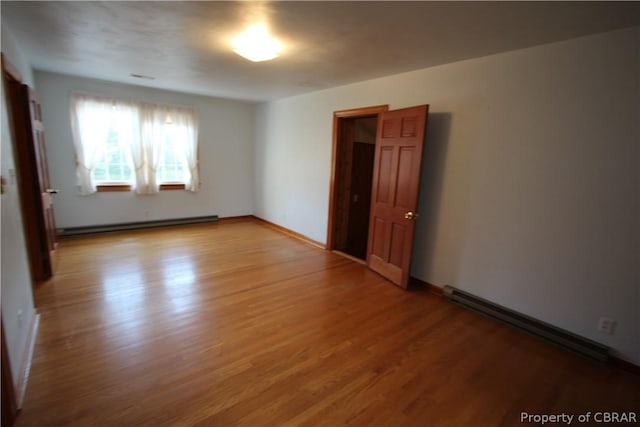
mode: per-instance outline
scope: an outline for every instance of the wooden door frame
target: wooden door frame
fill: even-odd
[[[53,273],[48,241],[45,236],[46,230],[42,207],[42,197],[33,142],[30,119],[25,112],[30,108],[27,101],[27,106],[20,106],[11,85],[17,84],[24,85],[23,80],[16,67],[6,60],[6,57],[2,53],[2,82],[4,90],[11,137],[14,154],[14,165],[16,173],[23,227],[28,257],[28,262],[33,283],[49,279]]]
[[[340,142],[345,120],[357,118],[376,117],[381,113],[389,110],[389,104],[381,105],[337,111],[333,112],[333,128],[332,157],[330,181],[329,207],[328,214],[327,242],[326,246],[327,250],[335,250],[335,211],[337,204],[337,192],[339,166],[342,160],[339,154]]]

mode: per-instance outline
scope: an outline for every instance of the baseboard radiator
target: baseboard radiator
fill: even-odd
[[[218,221],[218,215],[208,216],[185,218],[161,220],[137,222],[80,227],[64,228],[57,229],[57,236],[62,238],[82,235],[104,233],[131,230],[162,227],[176,225],[181,225],[205,223]]]
[[[607,363],[610,357],[610,348],[598,343],[570,332],[496,304],[448,285],[443,288],[443,298],[456,304],[490,318],[494,319],[526,333],[554,344],[574,353],[598,362]]]

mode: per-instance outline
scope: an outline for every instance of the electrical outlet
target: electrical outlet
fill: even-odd
[[[613,335],[615,330],[616,325],[616,321],[613,319],[605,317],[601,317],[598,323],[598,331],[611,335]]]

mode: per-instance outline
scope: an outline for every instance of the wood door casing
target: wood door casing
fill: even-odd
[[[408,285],[415,228],[415,218],[406,218],[407,213],[415,214],[417,209],[423,148],[427,121],[428,105],[415,107],[381,113],[377,132],[369,233],[367,263],[370,268],[384,276],[399,286],[406,289]]]
[[[339,157],[341,160],[340,166],[337,171],[337,179],[340,184],[336,190],[335,220],[335,249],[343,251],[347,249],[349,231],[348,226],[350,219],[350,201],[352,181],[353,163],[353,145],[354,123],[352,119],[347,119],[343,121],[340,131],[340,136]]]
[[[350,126],[351,119],[367,117],[377,117],[380,112],[388,111],[388,105],[373,106],[346,110],[335,111],[333,115],[333,136],[331,169],[329,195],[329,202],[327,236],[326,248],[329,250],[335,250],[339,248],[341,241],[340,230],[345,226],[344,219],[341,215],[341,210],[343,209],[344,197],[343,193],[350,181],[345,182],[343,169],[349,165],[345,164],[348,159],[344,159],[344,145],[343,134],[345,126]]]

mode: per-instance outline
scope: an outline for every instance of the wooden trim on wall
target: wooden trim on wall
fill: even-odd
[[[224,217],[218,219],[217,223],[234,223],[252,221],[256,219],[258,219],[253,215],[242,215],[238,216],[234,216]]]
[[[333,113],[332,150],[329,200],[329,205],[326,249],[332,250],[335,249],[334,229],[335,225],[334,211],[336,204],[336,194],[337,196],[336,186],[338,169],[338,163],[341,159],[337,151],[342,131],[341,126],[342,120],[348,118],[354,118],[376,116],[381,113],[389,110],[389,104],[336,111]]]
[[[411,287],[418,286],[423,287],[433,294],[438,296],[442,296],[443,292],[443,287],[436,285],[430,283],[417,278],[411,275],[409,282]]]
[[[612,356],[610,360],[611,360],[611,365],[617,369],[625,371],[640,376],[640,366],[639,366],[627,361],[614,356]]]
[[[306,236],[300,233],[294,231],[287,228],[271,222],[267,220],[254,215],[250,216],[255,220],[280,232],[303,241],[312,245],[318,247],[322,249],[326,249],[326,246],[322,243]]]
[[[374,116],[378,114],[389,110],[389,104],[384,104],[380,105],[366,107],[343,110],[335,111],[334,113],[334,117],[345,118],[356,118],[368,116]]]

